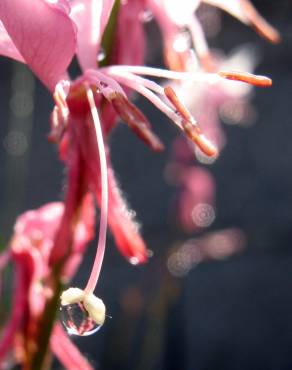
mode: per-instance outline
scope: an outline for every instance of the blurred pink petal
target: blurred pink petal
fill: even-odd
[[[63,213],[64,207],[62,202],[53,202],[45,205],[36,210],[30,210],[18,217],[14,229],[14,236],[11,244],[12,248],[15,252],[25,250],[29,253],[31,253],[32,249],[36,249],[41,255],[45,265],[47,265],[48,261],[53,245],[53,241]]]
[[[53,90],[57,82],[63,77],[76,49],[76,38],[74,25],[67,13],[67,9],[64,5],[69,4],[64,0],[52,4],[48,1],[42,0],[1,0],[0,5],[0,19],[3,23],[14,44],[26,62],[33,71],[51,91]]]
[[[133,212],[128,207],[123,198],[116,181],[113,170],[109,168],[108,178],[109,184],[109,212],[108,221],[116,243],[121,253],[131,262],[135,264],[147,262],[147,251],[146,246],[140,234],[138,224],[134,221]]]
[[[164,56],[165,64],[171,69],[177,71],[182,71],[186,70],[186,62],[189,56],[186,48],[181,50],[176,50],[176,42],[177,38],[181,36],[181,31],[179,26],[173,22],[164,10],[162,3],[157,0],[147,0],[149,6],[160,28],[162,34],[163,40]]]
[[[8,262],[10,258],[10,251],[6,250],[6,251],[0,253],[0,273],[1,273],[3,269],[4,269]]]
[[[119,11],[116,35],[115,43],[113,51],[113,57],[111,61],[112,64],[137,65],[143,65],[145,49],[145,38],[143,25],[140,19],[140,15],[144,10],[143,3],[139,0],[132,0],[126,3],[121,6]]]
[[[64,367],[68,370],[92,370],[94,369],[89,363],[86,359],[79,351],[77,347],[72,343],[68,336],[65,332],[60,323],[55,323],[50,341],[50,346],[53,352],[59,360]]]
[[[94,238],[95,232],[95,211],[94,200],[92,194],[88,193],[83,198],[79,213],[79,219],[75,227],[73,243],[72,252],[65,265],[63,273],[63,276],[68,279],[72,278],[75,274],[77,269],[82,261],[84,255],[85,249],[90,241]]]
[[[13,343],[17,332],[21,324],[23,318],[25,314],[26,305],[27,301],[27,290],[28,286],[27,283],[25,267],[20,263],[15,264],[14,276],[13,299],[10,317],[9,317],[7,322],[2,331],[0,338],[0,364],[4,361],[5,356],[13,349]]]
[[[114,2],[114,0],[73,0],[72,5],[71,16],[78,28],[77,40],[78,44],[77,56],[81,67],[84,71],[89,68],[97,68],[97,57],[103,32],[108,21]]]
[[[88,105],[82,100],[80,95],[75,96],[76,93],[73,89],[67,100],[70,113],[70,118],[68,122],[69,133],[73,137],[69,140],[76,147],[71,147],[72,155],[79,151],[86,175],[86,184],[95,194],[96,198],[99,203],[101,194],[100,183],[99,160],[92,118],[88,110]],[[128,259],[138,263],[146,262],[147,258],[147,252],[145,244],[139,233],[137,225],[133,219],[133,213],[129,210],[122,197],[113,174],[113,170],[109,167],[108,171],[109,191],[109,212],[108,219],[109,225],[115,239],[117,246],[123,255]],[[74,181],[79,181],[78,175]],[[109,162],[109,153],[108,155],[108,164]],[[71,180],[69,178],[69,185]]]
[[[177,207],[178,213],[177,217],[179,223],[186,232],[192,232],[202,227],[209,226],[213,219],[214,215],[213,207],[215,195],[215,183],[213,177],[205,168],[190,166],[182,170],[180,176],[180,190],[177,196]]]
[[[2,55],[16,60],[22,62],[26,63],[25,62],[22,56],[17,49],[14,44],[3,25],[3,24],[0,20],[0,55]]]
[[[14,229],[14,234],[10,244],[13,260],[20,262],[26,267],[27,271],[26,279],[29,284],[27,292],[28,307],[30,318],[37,320],[43,311],[46,300],[46,292],[44,284],[49,275],[50,271],[48,264],[49,258],[53,245],[54,237],[63,213],[63,207],[62,203],[50,203],[36,210],[30,210],[21,215],[17,220]]]
[[[204,2],[214,6],[219,7],[238,19],[242,22],[255,28],[258,33],[272,43],[276,43],[280,42],[281,38],[279,32],[272,26],[258,13],[256,9],[249,0],[227,0],[229,1],[221,0],[201,0]]]
[[[81,202],[86,190],[86,187],[84,181],[83,168],[83,164],[80,156],[80,152],[71,146],[69,149],[69,155],[67,156],[68,174],[68,186],[66,195],[64,211],[57,230],[54,240],[54,245],[50,257],[50,266],[51,266],[69,256],[72,251],[73,235],[76,225],[76,221],[78,221],[78,213]],[[72,130],[72,126],[68,127]]]

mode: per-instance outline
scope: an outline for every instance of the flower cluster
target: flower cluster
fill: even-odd
[[[54,321],[63,285],[69,281],[81,261],[84,250],[94,235],[95,213],[95,202],[100,206],[100,230],[96,257],[90,277],[85,289],[72,288],[62,293],[62,304],[69,309],[76,304],[90,322],[102,325],[105,317],[105,308],[102,301],[93,294],[100,272],[105,250],[107,223],[122,254],[133,264],[144,263],[147,259],[147,249],[131,212],[123,198],[110,163],[110,152],[106,139],[120,118],[145,143],[155,151],[161,151],[164,146],[154,132],[147,118],[130,100],[131,91],[135,91],[142,95],[167,116],[200,152],[209,157],[217,157],[217,148],[204,134],[196,120],[171,84],[158,85],[151,77],[174,81],[182,86],[186,83],[203,83],[211,90],[226,80],[234,80],[258,86],[271,86],[270,78],[221,68],[209,50],[196,12],[201,2],[209,3],[230,13],[244,23],[252,26],[262,35],[274,43],[280,40],[279,34],[257,12],[248,0],[184,0],[179,2],[173,0],[0,0],[0,54],[26,64],[51,92],[55,102],[55,107],[51,116],[51,131],[49,139],[58,146],[60,156],[67,169],[67,186],[64,202],[48,204],[37,210],[25,213],[18,219],[8,250],[0,258],[1,270],[10,261],[14,263],[15,279],[14,297],[10,318],[2,333],[0,348],[0,362],[12,358],[26,369],[41,368],[46,360],[48,344],[66,368],[92,368],[66,337],[62,327]],[[159,26],[163,41],[165,63],[170,69],[162,69],[143,66],[146,40],[143,24],[145,11],[150,12]],[[68,67],[76,56],[83,74],[74,81],[69,78]],[[85,333],[88,321],[84,320],[81,329],[75,327],[78,333]],[[186,44],[182,34],[189,33],[191,42]]]

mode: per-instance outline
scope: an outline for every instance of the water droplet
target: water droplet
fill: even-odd
[[[139,259],[136,257],[134,256],[129,258],[129,262],[133,265],[138,265],[139,263]]]
[[[196,158],[200,163],[201,163],[209,165],[212,164],[217,160],[218,156],[208,156],[201,151],[196,145],[194,150]]]
[[[215,219],[216,216],[215,211],[212,205],[205,203],[199,203],[193,208],[192,213],[192,218],[195,224],[200,227],[204,228],[208,227],[212,224]]]
[[[148,249],[147,252],[147,257],[149,258],[153,257],[154,253],[153,250]]]
[[[62,323],[69,334],[81,336],[88,336],[95,333],[100,329],[102,325],[98,325],[89,315],[82,303],[73,303],[75,304],[61,305],[60,310],[60,314]]]
[[[104,60],[106,56],[106,54],[104,50],[105,49],[100,48],[99,52],[98,53],[97,58],[98,62],[100,62]]]
[[[23,132],[16,130],[11,130],[4,139],[3,143],[4,147],[9,155],[14,156],[21,156],[25,154],[25,153],[28,148],[28,142],[27,138]]]
[[[186,31],[179,33],[175,38],[173,42],[173,48],[176,52],[181,53],[185,52],[190,49],[191,41],[190,34]]]
[[[141,12],[140,12],[139,16],[139,20],[144,23],[148,23],[149,22],[153,19],[153,15],[151,11],[148,9],[146,9]]]

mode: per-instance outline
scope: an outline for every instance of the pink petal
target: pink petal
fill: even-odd
[[[74,232],[73,246],[71,254],[67,261],[63,272],[63,276],[68,279],[72,277],[75,273],[84,256],[85,249],[90,241],[94,238],[95,234],[95,209],[94,200],[92,194],[88,192],[84,197],[79,215],[79,219]]]
[[[129,210],[122,196],[116,181],[113,170],[110,167],[108,171],[109,191],[109,210],[108,221],[116,243],[121,253],[133,264],[143,263],[147,261],[147,248],[140,234],[138,225],[135,222],[133,218],[133,212]]]
[[[100,188],[100,169],[96,136],[88,104],[86,105],[81,94],[78,94],[78,80],[67,98],[67,102],[70,112],[68,124],[71,133],[70,142],[75,143],[76,147],[72,152],[80,151],[81,158],[86,175],[87,186],[94,192],[97,200],[100,204],[101,189]],[[146,262],[147,258],[147,250],[144,242],[140,235],[137,225],[134,221],[132,215],[125,203],[118,188],[114,177],[113,170],[109,167],[108,179],[109,177],[109,210],[108,221],[118,247],[125,256],[131,261],[138,263]]]
[[[62,327],[60,323],[56,323],[53,329],[52,335],[50,341],[50,345],[53,352],[65,368],[69,370],[75,370],[79,369],[86,370],[93,370],[93,368],[86,359],[82,355],[77,348],[70,340]]]
[[[204,2],[222,9],[229,13],[238,19],[242,22],[255,28],[258,33],[272,43],[277,43],[281,41],[281,37],[278,31],[272,26],[258,13],[256,9],[249,0],[227,0],[229,1],[221,0],[201,0]]]
[[[101,31],[101,35],[102,35],[108,22],[115,0],[103,0],[102,14],[101,19],[101,26],[100,24]]]
[[[158,24],[162,34],[163,39],[164,55],[165,62],[168,67],[173,70],[180,71],[186,70],[186,63],[189,57],[188,51],[177,52],[174,47],[176,39],[181,36],[181,32],[180,27],[171,20],[168,16],[163,7],[161,3],[156,0],[148,0],[148,4],[151,10],[154,15],[155,19]]]
[[[109,194],[109,208],[108,221],[118,247],[123,255],[127,257],[130,261],[136,261],[136,263],[142,263],[147,261],[147,250],[144,242],[140,235],[137,225],[133,219],[132,213],[128,208],[117,185],[112,169],[108,168]],[[72,128],[72,141],[77,141],[82,153],[82,158],[86,172],[87,181],[88,187],[95,192],[96,199],[100,204],[100,169],[98,152],[94,129],[91,116],[85,109],[76,109],[79,103],[78,98],[71,95],[67,100],[68,105],[71,113],[71,120],[67,125]]]
[[[84,193],[84,181],[81,181],[84,177],[82,170],[82,162],[77,148],[72,146],[68,156],[68,186],[66,195],[64,212],[60,221],[58,229],[54,238],[54,245],[51,252],[49,265],[53,265],[66,257],[71,250],[71,246],[73,239],[72,233],[76,225],[76,216],[78,216],[78,212]]]
[[[9,261],[10,257],[10,251],[7,250],[1,253],[0,254],[0,274],[1,272],[4,268],[5,268]]]
[[[25,62],[22,56],[17,49],[14,44],[7,32],[1,21],[0,22],[0,55],[2,55],[16,60],[22,62],[26,63]]]
[[[79,62],[83,71],[90,68],[97,68],[97,56],[103,32],[108,21],[114,1],[115,0],[74,0],[73,2],[71,16],[78,28],[78,50],[77,54]]]
[[[202,227],[205,227],[204,222],[208,223],[208,218],[209,216],[208,211],[213,207],[215,195],[215,185],[213,177],[205,168],[190,166],[192,167],[187,167],[180,173],[181,189],[178,195],[177,204],[177,210],[178,220],[185,232],[192,232]]]
[[[48,244],[53,238],[59,225],[63,212],[64,207],[62,202],[51,202],[35,210],[30,210],[24,213],[18,217],[16,223],[14,227],[14,233],[18,236],[24,236],[30,240],[38,249],[42,249],[45,247],[41,244],[45,243]]]
[[[3,330],[0,340],[0,363],[2,363],[7,353],[12,349],[15,336],[25,313],[27,288],[26,272],[21,263],[17,263],[15,267],[14,276],[14,293],[13,297],[14,299],[9,320]]]
[[[121,5],[119,13],[115,44],[113,55],[114,55],[112,62],[114,64],[137,65],[142,65],[144,61],[145,45],[145,38],[143,26],[139,16],[144,9],[141,1],[132,0],[122,5]]]
[[[51,4],[44,0],[1,0],[0,5],[0,17],[8,33],[22,56],[31,69],[50,90],[53,90],[57,82],[63,77],[70,62],[75,52],[76,44],[76,38],[74,25],[68,15],[64,6],[67,2],[64,0]]]

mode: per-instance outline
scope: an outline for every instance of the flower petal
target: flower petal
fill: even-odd
[[[71,19],[70,19],[64,6],[67,2],[63,0],[60,4],[57,0],[54,4],[44,0],[1,0],[0,5],[0,17],[7,31],[16,47],[26,62],[33,71],[48,88],[52,90],[65,73],[68,66],[75,52],[76,44],[76,38],[74,25]]]
[[[171,69],[177,71],[185,71],[187,68],[187,62],[190,56],[189,50],[185,47],[181,48],[181,44],[184,44],[184,40],[182,43],[182,37],[181,28],[169,17],[167,13],[164,9],[163,4],[156,0],[148,0],[148,4],[158,24],[162,34],[163,40],[164,56],[165,64]],[[180,44],[178,49],[177,44]]]
[[[69,279],[74,275],[82,260],[83,259],[85,250],[89,243],[94,237],[95,233],[95,210],[94,201],[93,197],[91,193],[87,193],[84,197],[80,206],[80,210],[78,213],[78,220],[75,227],[73,241],[72,250],[71,254],[66,263],[62,274],[64,278]]]
[[[93,370],[93,368],[86,359],[79,351],[77,347],[71,342],[61,325],[61,324],[57,323],[54,327],[50,342],[51,349],[66,369],[72,369]]]
[[[224,10],[242,22],[255,28],[258,33],[272,43],[277,43],[281,41],[281,37],[278,31],[273,27],[258,13],[256,9],[249,0],[230,0],[226,1],[222,0],[201,0],[204,2],[209,4],[220,8]]]
[[[140,235],[137,225],[133,219],[133,213],[128,208],[121,194],[114,176],[113,170],[109,167],[108,172],[109,196],[109,207],[108,222],[118,247],[123,255],[127,257],[130,261],[136,261],[136,263],[142,263],[147,261],[147,250],[144,242]],[[68,102],[72,120],[69,124],[72,129],[72,141],[77,140],[82,152],[84,167],[86,174],[88,187],[94,191],[98,204],[101,200],[100,177],[100,169],[97,147],[92,120],[90,114],[86,115],[86,111],[73,117],[72,111],[74,103],[74,98],[72,95]],[[108,156],[107,163],[110,161]]]
[[[22,62],[26,63],[25,62],[22,56],[17,49],[14,44],[7,32],[2,22],[0,20],[0,55],[2,55],[16,60]]]
[[[145,50],[145,38],[143,26],[140,18],[143,11],[144,11],[142,2],[133,0],[121,5],[118,17],[116,37],[113,52],[112,64],[139,65],[143,65]]]
[[[102,35],[109,18],[114,1],[115,0],[74,0],[72,7],[71,16],[78,28],[78,49],[77,56],[82,69],[84,70],[91,68],[96,68],[97,64],[97,55]]]
[[[139,232],[138,226],[133,219],[133,212],[130,211],[123,198],[115,178],[113,170],[110,167],[108,171],[109,191],[109,210],[108,221],[116,243],[121,253],[133,264],[143,263],[147,261],[147,251],[146,246]]]
[[[25,314],[26,305],[27,283],[25,271],[24,265],[23,267],[21,263],[16,263],[15,267],[14,278],[14,292],[13,299],[14,299],[9,320],[6,325],[3,329],[1,334],[0,343],[0,363],[2,364],[5,357],[7,353],[11,350],[15,336],[16,336],[18,329]]]

